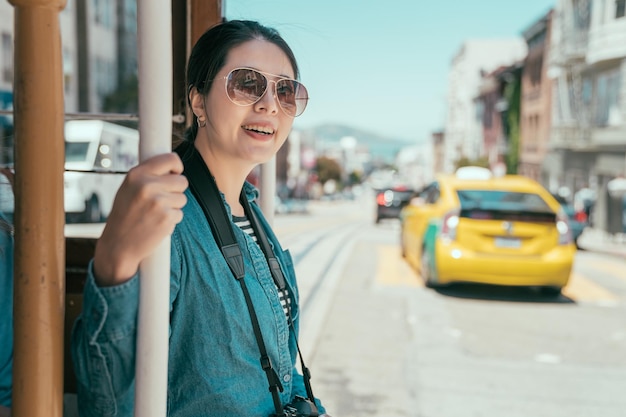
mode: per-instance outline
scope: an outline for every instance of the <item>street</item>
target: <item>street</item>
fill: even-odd
[[[322,202],[311,204],[310,215],[277,215],[274,225],[284,247],[291,250],[299,277],[302,304],[301,345],[304,358],[312,373],[313,390],[334,417],[390,416],[433,417],[482,416],[528,417],[626,416],[626,324],[624,318],[626,311],[626,258],[589,251],[578,251],[570,283],[559,297],[549,297],[531,289],[459,285],[439,290],[425,288],[417,272],[408,267],[400,255],[398,243],[399,223],[393,219],[375,226],[373,199],[346,202]]]
[[[374,224],[374,200],[366,195],[354,201],[310,202],[308,214],[285,214],[275,216],[274,227],[284,248],[291,251],[298,275],[302,316],[300,342],[305,361],[312,374],[313,389],[333,417],[455,417],[464,416],[499,417],[587,417],[591,416],[622,417],[626,415],[626,320],[626,258],[601,252],[599,242],[590,250],[578,251],[570,282],[560,297],[547,296],[533,289],[484,286],[465,284],[437,290],[426,288],[417,272],[411,269],[401,256],[398,243],[399,223],[396,219]],[[68,232],[79,228],[82,234],[98,236],[103,225],[68,225]]]

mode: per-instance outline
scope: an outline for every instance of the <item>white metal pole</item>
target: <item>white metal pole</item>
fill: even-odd
[[[142,161],[155,155],[171,151],[173,70],[172,65],[172,27],[171,0],[137,0],[138,29],[139,116],[139,129],[140,135],[139,156]],[[167,410],[167,371],[169,344],[169,294],[170,272],[170,238],[168,237],[160,244],[152,255],[140,265],[141,281],[139,303],[136,363],[135,417],[165,417]]]

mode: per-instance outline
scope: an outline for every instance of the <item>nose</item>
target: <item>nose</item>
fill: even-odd
[[[262,111],[264,110],[271,114],[277,114],[279,105],[276,93],[276,82],[272,80],[268,80],[268,85],[262,97],[256,102],[254,106],[256,111]]]

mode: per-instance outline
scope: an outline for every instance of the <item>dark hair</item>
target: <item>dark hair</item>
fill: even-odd
[[[256,39],[269,41],[279,47],[287,56],[292,66],[295,78],[299,76],[298,66],[293,52],[289,46],[275,29],[264,26],[257,22],[246,20],[233,20],[224,22],[212,27],[201,36],[193,47],[188,61],[186,78],[187,82],[187,101],[190,105],[189,93],[193,87],[197,88],[198,92],[205,95],[209,92],[215,77],[225,64],[229,52],[234,48],[246,42]],[[194,113],[192,122],[185,134],[185,140],[193,141],[197,133],[197,119]]]

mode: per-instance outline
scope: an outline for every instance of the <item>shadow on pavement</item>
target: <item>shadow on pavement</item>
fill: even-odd
[[[517,287],[466,283],[457,283],[448,286],[434,289],[440,294],[451,297],[469,299],[476,299],[490,301],[501,301],[516,302],[539,303],[568,304],[576,304],[575,301],[562,294],[555,295],[544,292],[541,288],[533,287]]]

